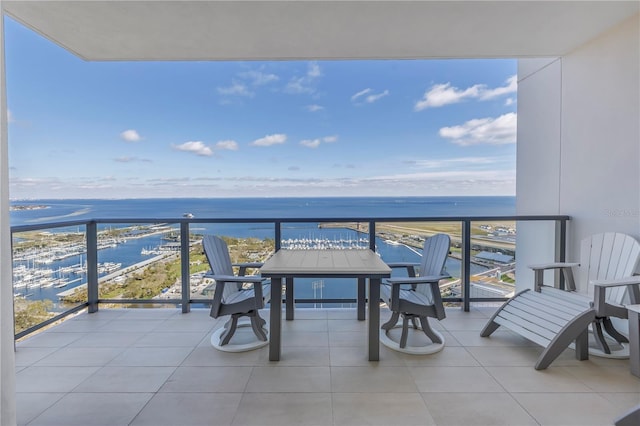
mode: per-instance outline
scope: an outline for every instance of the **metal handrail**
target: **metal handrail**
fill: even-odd
[[[139,303],[170,304],[181,305],[183,314],[189,312],[192,303],[206,303],[206,301],[190,299],[189,248],[189,225],[204,223],[210,224],[215,223],[272,223],[274,227],[275,249],[280,250],[282,225],[289,223],[367,223],[369,232],[369,246],[375,251],[376,223],[387,222],[460,222],[462,226],[461,244],[462,250],[461,283],[463,296],[443,298],[445,302],[461,302],[463,311],[469,311],[471,302],[482,301],[503,301],[507,298],[470,298],[471,223],[481,221],[487,222],[498,221],[554,221],[556,224],[555,261],[565,261],[567,223],[571,217],[564,215],[510,215],[508,216],[449,216],[427,217],[319,217],[263,218],[102,218],[12,226],[11,234],[38,230],[79,226],[86,226],[87,268],[87,281],[88,299],[86,303],[77,305],[69,310],[58,314],[53,318],[19,333],[16,338],[22,337],[87,306],[90,313],[97,311],[100,303]],[[98,225],[111,224],[180,224],[181,252],[182,298],[157,300],[134,299],[100,300],[98,290],[97,254],[98,250]],[[295,299],[300,303],[347,303],[352,299]]]

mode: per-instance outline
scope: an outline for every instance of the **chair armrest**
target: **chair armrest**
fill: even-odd
[[[449,278],[451,277],[448,275],[435,275],[431,276],[407,277],[390,278],[385,280],[388,283],[394,286],[404,284],[425,284],[434,282],[437,283],[442,279]]]
[[[411,262],[391,262],[386,265],[393,269],[394,268],[406,268],[408,276],[411,277],[415,277],[416,275],[416,267],[420,266],[420,264],[419,263]]]
[[[528,265],[534,272],[534,286],[535,291],[540,292],[540,288],[544,286],[543,279],[545,270],[554,269],[562,269],[562,272],[565,278],[566,286],[566,291],[575,291],[576,289],[572,268],[580,265],[579,263],[561,262],[554,262],[552,263]]]
[[[231,265],[239,268],[238,276],[245,276],[247,268],[252,268],[256,269],[262,267],[264,263],[260,262],[244,262],[242,263],[237,263]]]
[[[610,280],[593,280],[589,282],[594,286],[594,307],[598,316],[606,316],[606,289],[609,288],[624,286],[629,286],[629,294],[632,304],[640,303],[640,276],[636,275],[637,276],[626,277]]]
[[[414,262],[391,262],[386,264],[391,268],[404,267],[414,266],[418,266],[421,264]]]
[[[232,264],[232,266],[241,267],[254,268],[258,268],[262,267],[264,263],[262,262],[245,262],[241,263],[236,263]]]
[[[415,277],[407,277],[387,280],[385,281],[391,284],[391,294],[392,310],[399,311],[400,288],[401,284],[412,284],[412,288],[420,284],[429,284],[431,287],[432,298],[434,307],[436,312],[436,316],[438,320],[444,319],[446,315],[444,309],[440,292],[439,283],[440,280],[446,278],[450,278],[449,274],[433,276]]]
[[[225,282],[246,283],[260,283],[268,279],[260,276],[255,275],[243,276],[225,275],[221,275],[205,274],[206,277],[213,279],[217,281]]]
[[[575,267],[580,265],[579,263],[571,262],[555,262],[553,263],[539,264],[529,265],[528,267],[531,269],[535,270],[539,270],[556,269],[570,267]]]
[[[617,279],[609,280],[592,280],[590,283],[597,287],[603,287],[607,288],[614,287],[630,285],[635,285],[640,284],[640,276],[633,276],[627,277]]]

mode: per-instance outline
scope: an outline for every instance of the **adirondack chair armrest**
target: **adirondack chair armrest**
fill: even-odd
[[[621,286],[628,286],[629,290],[629,295],[632,304],[640,303],[640,275],[610,280],[593,280],[589,282],[594,286],[594,307],[598,316],[606,316],[606,289]]]
[[[576,267],[580,265],[579,263],[575,262],[554,262],[550,263],[540,264],[529,265],[529,268],[534,270],[543,269],[543,270],[550,269],[554,269],[570,267]]]
[[[392,262],[387,264],[391,269],[398,268],[406,268],[409,277],[415,277],[416,275],[416,267],[420,266],[420,263],[412,262]]]
[[[246,271],[248,268],[252,268],[257,269],[263,266],[263,262],[245,262],[241,263],[236,263],[232,264],[232,266],[237,267],[239,267],[239,271],[238,275],[242,276],[246,276]]]
[[[544,273],[545,270],[556,269],[561,269],[565,278],[566,288],[567,291],[575,291],[576,289],[572,268],[580,265],[579,263],[571,262],[555,262],[551,263],[529,265],[529,268],[533,270],[535,275],[534,279],[535,291],[540,292],[540,289],[545,285],[543,281]]]

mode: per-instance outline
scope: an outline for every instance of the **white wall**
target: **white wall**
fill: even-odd
[[[640,238],[640,13],[556,61],[523,59],[519,61],[517,181],[517,214],[565,214],[571,216],[568,246],[570,260],[578,259],[580,240],[590,234],[607,231],[624,232]],[[539,251],[548,244],[549,235],[545,232],[539,233],[531,229],[532,225],[518,226],[518,264],[517,277],[519,289],[532,285],[533,275],[526,264],[549,260],[553,253]]]
[[[518,111],[516,203],[517,215],[547,215],[562,214],[559,203],[559,194],[561,146],[560,141],[561,129],[561,62],[559,58],[519,59],[518,66]],[[518,222],[517,227],[517,246],[516,287],[517,291],[531,287],[533,282],[533,273],[527,266],[531,264],[554,262],[554,236],[555,224],[551,222]],[[550,272],[544,279],[552,281],[554,273]]]
[[[13,291],[11,267],[10,226],[9,212],[8,153],[6,93],[4,43],[4,21],[0,18],[0,236],[0,297],[0,425],[12,425],[16,423],[15,384],[14,324],[13,303]],[[0,1],[0,9],[2,5]]]
[[[640,14],[562,59],[562,147],[563,153],[561,167],[561,209],[574,217],[571,247],[577,248],[582,237],[598,232],[615,231],[626,232],[640,239],[640,24]]]

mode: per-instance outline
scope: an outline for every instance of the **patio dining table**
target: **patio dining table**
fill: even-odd
[[[368,326],[368,353],[370,361],[379,361],[380,293],[381,279],[390,277],[391,270],[374,251],[367,249],[327,250],[289,250],[281,249],[269,258],[259,270],[263,277],[271,279],[271,298],[269,334],[269,361],[280,361],[281,347],[282,296],[282,286],[285,278],[291,286],[294,278],[355,278],[359,280],[367,279],[369,283]],[[358,299],[364,299],[364,292],[359,292]],[[358,300],[358,306],[364,306],[364,300]]]

